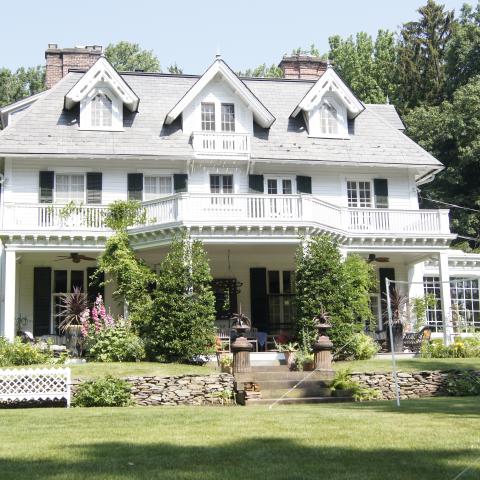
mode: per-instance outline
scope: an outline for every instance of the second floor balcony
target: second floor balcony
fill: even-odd
[[[338,207],[311,195],[224,194],[209,194],[181,193],[149,201],[143,203],[146,212],[147,224],[136,228],[156,229],[169,228],[181,225],[202,227],[253,228],[266,229],[270,228],[311,227],[351,236],[396,236],[401,237],[450,236],[448,210],[406,210]],[[13,232],[20,235],[47,232],[67,235],[71,232],[83,233],[109,232],[104,223],[107,206],[95,205],[80,205],[75,207],[53,204],[5,204],[2,210],[1,227],[4,232]]]
[[[231,157],[239,159],[246,159],[250,158],[250,134],[245,133],[223,132],[198,131],[192,133],[192,144],[195,156],[200,157],[208,157],[212,158],[225,157]]]

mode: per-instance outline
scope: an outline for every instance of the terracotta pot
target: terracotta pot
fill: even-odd
[[[313,371],[314,369],[314,362],[312,359],[311,361],[305,362],[303,365],[303,370],[306,371]]]

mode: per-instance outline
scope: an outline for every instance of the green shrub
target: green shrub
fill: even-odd
[[[107,376],[102,379],[84,382],[78,386],[73,403],[74,406],[83,407],[119,407],[131,405],[131,386],[125,381],[111,376]]]
[[[331,386],[334,390],[350,390],[354,399],[357,401],[364,401],[376,399],[380,397],[381,393],[378,389],[362,387],[359,382],[351,378],[351,370],[347,368],[340,371],[336,372],[334,379]]]
[[[16,338],[13,343],[10,342],[3,337],[0,337],[0,367],[16,366],[20,366],[46,363],[53,360],[53,353],[48,349],[43,349],[39,346],[28,343],[22,343],[21,338]]]
[[[345,346],[343,349],[338,351],[338,355],[335,355],[337,359],[364,360],[368,360],[375,356],[380,351],[380,347],[376,341],[368,335],[362,332],[357,333],[353,333],[344,337],[342,341]]]
[[[93,336],[87,337],[86,344],[86,349],[87,355],[91,360],[101,362],[117,362],[138,361],[145,358],[145,351],[143,341],[126,326],[116,326],[111,328],[101,330]]]
[[[480,358],[480,335],[476,335],[472,337],[458,338],[449,345],[444,345],[443,340],[439,339],[435,339],[428,343],[424,343],[421,348],[421,356],[424,358]]]
[[[473,372],[465,371],[467,372],[458,372],[450,374],[447,378],[446,386],[446,390],[450,395],[457,396],[473,396],[480,395],[480,377]]]

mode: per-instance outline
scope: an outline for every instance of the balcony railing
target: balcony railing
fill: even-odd
[[[192,144],[194,152],[196,156],[231,156],[239,158],[249,158],[250,154],[250,135],[245,133],[223,132],[209,132],[201,131],[192,133]]]
[[[266,227],[277,226],[317,226],[354,235],[397,234],[401,235],[450,234],[448,210],[405,210],[383,209],[363,209],[340,207],[325,202],[311,195],[221,194],[196,194],[182,193],[142,203],[146,211],[147,227],[175,225],[181,223],[206,227],[213,226],[243,227],[256,226]],[[106,230],[104,223],[107,206],[93,205],[84,205],[75,207],[52,204],[33,204],[15,205],[5,204],[3,208],[2,225],[3,230],[28,231],[60,230],[73,231],[99,231]]]

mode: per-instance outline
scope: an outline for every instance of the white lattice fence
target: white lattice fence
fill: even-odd
[[[57,400],[66,399],[68,408],[70,406],[71,388],[71,372],[69,368],[59,369],[12,369],[0,370],[0,402],[4,401],[41,400]]]

